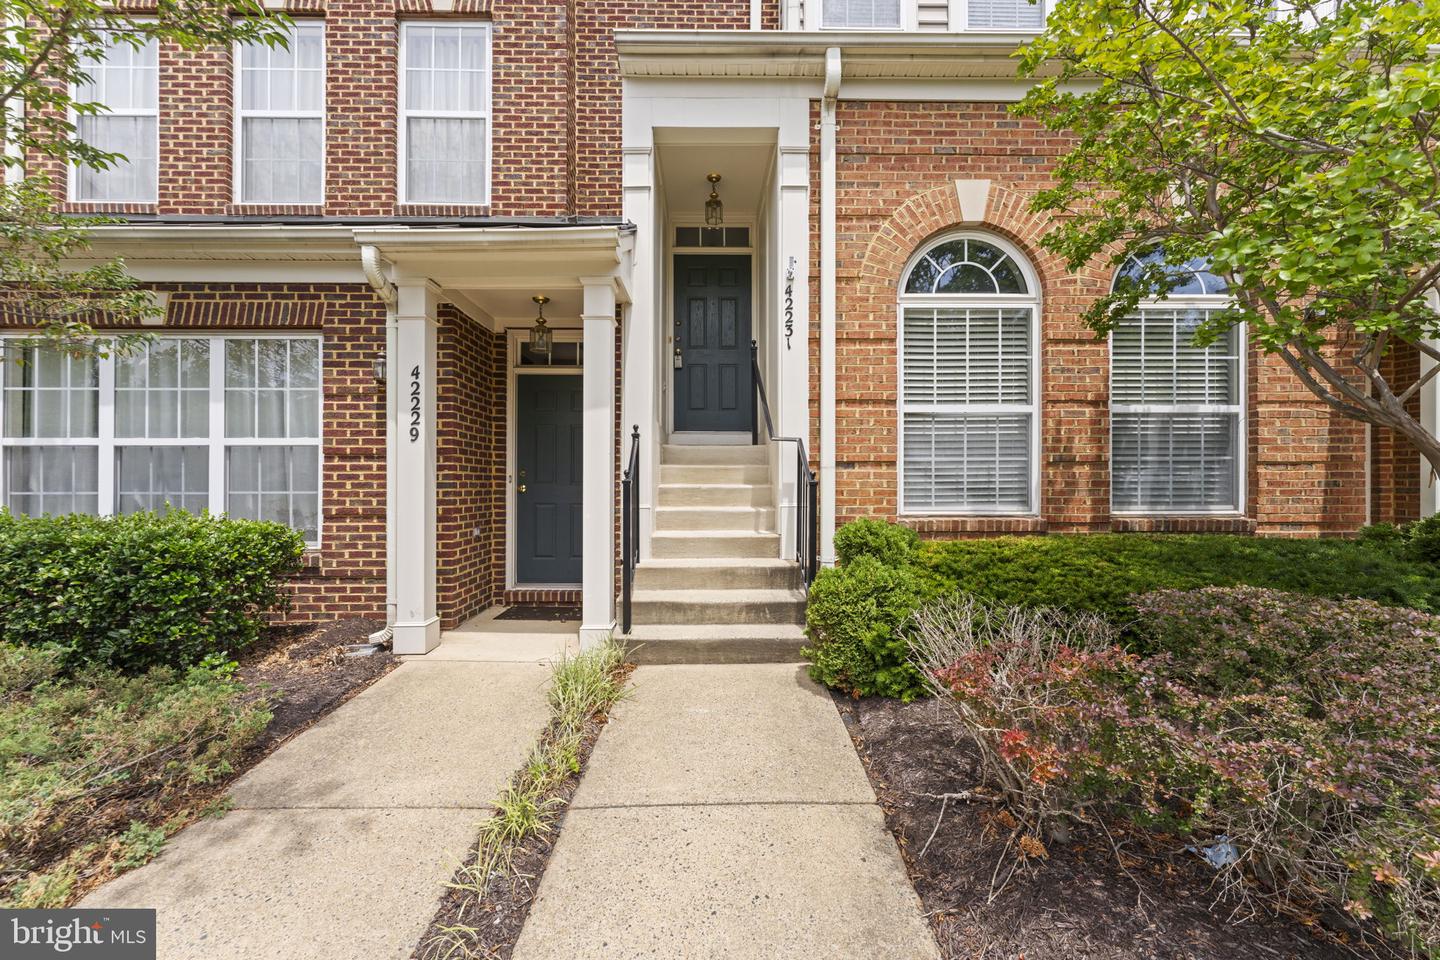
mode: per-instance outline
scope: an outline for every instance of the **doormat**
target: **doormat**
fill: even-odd
[[[581,621],[581,608],[577,606],[529,605],[518,605],[509,608],[496,616],[495,620],[548,621]]]

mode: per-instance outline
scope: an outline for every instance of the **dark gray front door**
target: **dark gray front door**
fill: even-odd
[[[675,342],[680,352],[681,366],[674,371],[675,427],[676,431],[749,431],[752,426],[753,388],[750,355],[751,323],[750,257],[730,255],[676,255],[675,260]]]
[[[582,379],[581,375],[519,375],[516,425],[516,579],[521,584],[572,584],[581,582],[581,515]]]

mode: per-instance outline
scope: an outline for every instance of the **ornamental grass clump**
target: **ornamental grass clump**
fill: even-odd
[[[1440,957],[1440,617],[1365,601],[1334,601],[1254,588],[1239,587],[1157,592],[1137,598],[1134,625],[1154,654],[1142,658],[1120,651],[1093,622],[1054,612],[1024,614],[965,600],[942,600],[917,614],[916,659],[934,691],[942,695],[980,748],[985,770],[1029,832],[1061,838],[1072,821],[1117,815],[1178,835],[1196,850],[1222,846],[1228,855],[1216,859],[1223,892],[1243,907],[1260,905],[1306,913],[1334,908],[1359,921],[1372,921],[1398,945],[1418,956]]]

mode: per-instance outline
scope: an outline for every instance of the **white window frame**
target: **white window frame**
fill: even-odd
[[[6,460],[10,448],[57,445],[93,445],[98,447],[98,516],[107,517],[116,514],[118,487],[115,468],[118,447],[201,446],[208,448],[208,509],[215,514],[227,513],[227,450],[232,447],[253,446],[317,447],[318,453],[318,514],[316,538],[306,541],[307,548],[320,548],[323,543],[325,523],[324,399],[325,345],[322,335],[301,331],[236,332],[220,335],[198,331],[166,334],[158,339],[205,340],[209,343],[208,434],[202,437],[116,437],[116,359],[113,355],[98,359],[98,438],[35,438],[7,437],[0,428],[0,502],[8,503],[10,492],[6,486]],[[231,340],[251,341],[264,339],[311,340],[317,344],[318,421],[316,437],[227,437],[225,429],[225,343]],[[0,424],[4,423],[5,392],[0,390]],[[5,347],[20,338],[0,338],[0,347]]]
[[[463,20],[401,20],[398,36],[397,162],[396,167],[397,195],[399,205],[417,204],[429,206],[489,206],[492,202],[494,164],[493,155],[494,30],[491,21]],[[483,117],[471,111],[411,111],[408,107],[407,61],[408,49],[407,37],[411,29],[436,26],[481,28],[485,34],[486,70],[485,108]],[[485,123],[485,173],[482,198],[476,200],[454,201],[415,201],[408,196],[408,121],[412,116],[442,119],[483,119]]]
[[[918,10],[916,0],[899,0],[899,22],[893,26],[852,27],[848,26],[830,26],[825,24],[825,5],[830,0],[808,0],[809,4],[813,2],[816,13],[815,17],[816,23],[813,29],[833,33],[894,33],[912,31],[918,29]]]
[[[1044,25],[1052,9],[1051,0],[1039,0],[1036,4],[1042,12],[1041,26],[1036,28],[1005,28],[985,27],[979,28],[971,27],[969,19],[969,0],[949,0],[951,32],[966,33],[985,33],[1024,36],[1035,36],[1043,32]],[[908,0],[913,4],[916,0]]]
[[[106,109],[97,115],[109,117],[155,117],[155,167],[154,171],[155,195],[147,199],[128,198],[124,199],[93,199],[81,197],[78,190],[82,165],[73,161],[68,165],[66,193],[68,202],[108,205],[138,204],[155,205],[159,198],[159,166],[161,158],[160,143],[160,87],[162,70],[158,38],[151,38],[156,48],[156,106],[151,110],[125,109]],[[67,118],[78,139],[80,115],[71,106],[67,111]],[[80,84],[71,83],[69,93],[72,102],[92,102],[88,100],[82,101],[78,95]]]
[[[1233,404],[1161,404],[1157,403],[1117,404],[1111,399],[1109,405],[1110,508],[1112,516],[1127,517],[1205,516],[1210,517],[1244,517],[1248,499],[1247,482],[1249,434],[1248,423],[1248,344],[1245,325],[1237,325],[1234,331],[1236,342],[1236,394],[1238,402]],[[1114,420],[1117,413],[1140,414],[1209,414],[1222,413],[1236,417],[1235,436],[1235,486],[1237,503],[1232,507],[1182,508],[1149,505],[1117,510],[1114,502],[1115,480],[1113,455],[1114,447]],[[1222,309],[1231,303],[1231,297],[1220,295],[1194,295],[1174,297],[1141,299],[1137,311],[1154,310],[1181,312],[1189,310],[1209,312]],[[1106,339],[1109,358],[1109,396],[1113,399],[1113,384],[1115,367],[1113,333]]]
[[[1014,245],[1004,238],[990,232],[963,230],[945,233],[920,248],[908,259],[899,279],[896,338],[896,433],[897,439],[896,484],[897,515],[916,517],[1035,517],[1041,514],[1041,478],[1043,393],[1041,374],[1042,292],[1038,278],[1028,258]],[[905,435],[905,417],[908,412],[904,394],[905,363],[904,330],[906,309],[943,309],[957,307],[968,309],[1031,309],[1030,360],[1031,400],[1029,404],[926,404],[924,412],[941,413],[965,413],[977,416],[1030,414],[1030,446],[1029,509],[1024,511],[969,506],[961,510],[910,509],[906,507],[904,493]],[[934,248],[957,240],[974,240],[997,247],[1015,263],[1031,293],[1023,295],[906,294],[904,288],[915,265]]]
[[[234,104],[231,162],[232,172],[232,195],[238,205],[291,206],[323,206],[325,202],[328,152],[328,122],[327,101],[329,72],[327,42],[324,20],[300,19],[294,21],[294,30],[313,29],[319,33],[321,46],[321,106],[318,112],[294,110],[285,111],[242,109],[243,89],[241,61],[243,44],[237,41],[232,48],[232,97]],[[243,194],[243,121],[247,118],[300,119],[319,119],[321,127],[320,146],[320,195],[313,200],[276,202],[252,200]]]

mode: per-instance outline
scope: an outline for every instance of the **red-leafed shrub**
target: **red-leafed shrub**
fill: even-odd
[[[1137,599],[1138,629],[1157,653],[1144,659],[1124,654],[1090,621],[988,608],[969,600],[942,601],[919,612],[915,646],[918,665],[980,746],[988,775],[1036,831],[1097,813],[1120,814],[1180,834],[1198,848],[1223,842],[1222,878],[1239,898],[1259,896],[1288,907],[1331,906],[1379,923],[1398,943],[1423,956],[1440,956],[1440,618],[1363,601],[1331,601],[1249,587],[1156,592]]]

